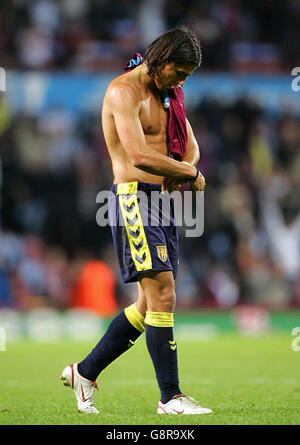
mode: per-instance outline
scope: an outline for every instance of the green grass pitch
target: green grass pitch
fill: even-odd
[[[76,409],[75,397],[71,388],[65,388],[59,379],[60,374],[65,365],[82,359],[94,345],[94,342],[81,343],[69,341],[62,341],[55,343],[37,343],[26,341],[8,344],[5,351],[0,352],[0,425],[182,425],[295,425],[300,423],[300,375],[299,371],[300,353],[292,350],[291,345],[292,338],[288,332],[277,334],[273,333],[257,338],[246,338],[234,333],[218,336],[206,341],[202,340],[189,341],[177,339],[181,387],[182,391],[198,400],[202,405],[213,409],[213,414],[196,416],[164,416],[156,414],[156,410],[159,394],[152,363],[147,351],[144,339],[139,339],[136,345],[107,368],[98,379],[99,392],[95,391],[95,403],[100,411],[100,415],[79,414]]]

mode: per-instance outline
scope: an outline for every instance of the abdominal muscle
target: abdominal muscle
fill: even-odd
[[[108,136],[106,140],[107,147],[110,155],[114,177],[113,183],[116,184],[136,181],[157,184],[163,184],[164,176],[155,175],[155,174],[148,173],[138,168],[133,166],[131,162],[129,162],[127,155],[119,139],[113,122],[110,120],[109,128],[104,128],[110,131],[104,131]],[[166,131],[163,132],[162,129],[155,134],[145,134],[146,143],[149,148],[166,156],[168,156],[167,140]]]
[[[147,183],[158,184],[162,184],[164,177],[147,173],[140,170],[134,167],[129,163],[122,166],[121,170],[118,167],[113,170],[117,172],[114,175],[114,179],[113,183],[116,184],[130,182],[135,182],[135,181]]]
[[[146,172],[134,166],[129,162],[126,154],[122,146],[120,149],[114,151],[114,155],[111,155],[112,165],[114,176],[114,184],[137,181],[142,182],[157,184],[162,184],[164,177]],[[163,154],[167,155],[167,147],[163,146],[152,145],[148,144],[151,148]]]

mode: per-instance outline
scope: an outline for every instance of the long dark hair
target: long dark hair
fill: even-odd
[[[202,57],[201,48],[200,43],[194,33],[185,26],[179,26],[161,35],[146,48],[144,59],[148,66],[148,74],[151,75],[157,74],[158,67],[163,67],[168,63],[173,62],[180,65],[190,65],[196,68],[200,66]]]

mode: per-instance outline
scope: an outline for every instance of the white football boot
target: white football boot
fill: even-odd
[[[78,363],[74,363],[65,367],[60,378],[65,386],[70,386],[74,391],[77,401],[78,412],[83,413],[88,413],[99,414],[99,412],[94,405],[94,393],[95,387],[98,391],[97,383],[87,379],[81,376],[78,371]]]
[[[166,403],[164,405],[160,400],[159,402],[157,412],[159,414],[186,414],[190,415],[197,414],[207,414],[212,412],[212,410],[208,408],[204,408],[199,405],[194,399],[184,394],[176,395]]]

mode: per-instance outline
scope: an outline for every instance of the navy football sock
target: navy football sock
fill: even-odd
[[[95,381],[100,373],[105,368],[118,357],[132,346],[137,338],[141,335],[141,331],[137,329],[131,324],[123,311],[114,318],[110,324],[105,334],[96,346],[86,358],[78,364],[78,371],[80,375],[90,380]]]
[[[156,376],[160,390],[162,403],[169,401],[174,395],[182,393],[179,387],[177,355],[177,346],[173,336],[173,327],[156,327],[146,324],[146,343],[155,368]]]

